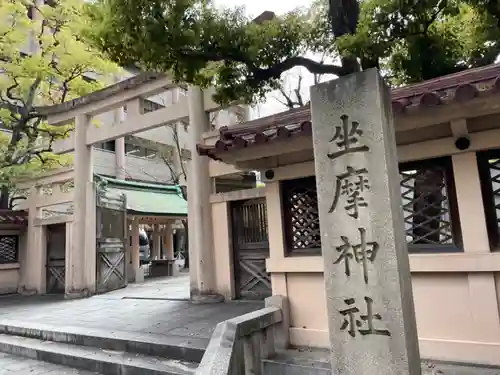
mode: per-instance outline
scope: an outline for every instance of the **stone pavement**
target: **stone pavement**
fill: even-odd
[[[17,357],[9,354],[0,353],[0,375],[75,375],[98,375],[98,374],[53,364],[42,362],[35,360]]]
[[[59,296],[26,297],[16,296],[0,297],[0,320],[5,319],[21,322],[38,323],[61,326],[76,326],[108,330],[111,335],[113,330],[181,336],[201,339],[207,343],[216,324],[221,321],[261,308],[263,304],[259,302],[238,302],[209,305],[197,305],[189,303],[189,276],[149,280],[141,284],[132,284],[124,289],[86,299],[66,301]],[[83,371],[0,353],[0,375],[32,375],[46,374],[91,375],[91,373]],[[423,375],[500,375],[500,369],[489,369],[474,367],[438,364],[433,367],[425,365]]]
[[[0,298],[0,319],[14,320],[20,322],[41,323],[60,326],[73,326],[146,333],[150,333],[200,338],[205,339],[207,343],[217,323],[258,309],[264,306],[262,302],[235,302],[207,305],[197,305],[184,300],[189,297],[189,280],[187,275],[174,278],[168,278],[149,281],[138,285],[131,285],[124,289],[86,299],[72,300],[65,300],[58,296],[23,297],[15,296]]]

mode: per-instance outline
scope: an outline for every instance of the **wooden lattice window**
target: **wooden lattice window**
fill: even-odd
[[[268,249],[268,228],[266,204],[264,199],[252,199],[234,204],[233,214],[233,218],[235,225],[233,229],[234,233],[233,233],[240,249],[252,248],[256,246],[256,244],[264,244]]]
[[[461,251],[461,237],[457,206],[452,167],[450,158],[428,160],[424,162],[400,164],[401,189],[405,231],[409,252],[426,252]]]
[[[491,150],[489,151],[481,152],[477,154],[478,165],[481,182],[482,195],[490,244],[490,247],[495,250],[500,250],[500,150]]]
[[[315,177],[308,177],[299,179],[282,181],[281,186],[281,191],[283,206],[284,227],[285,235],[285,244],[288,255],[300,254],[317,255],[321,255],[321,239],[319,221],[317,193]]]
[[[17,235],[0,235],[0,264],[18,263],[19,247],[19,240]]]

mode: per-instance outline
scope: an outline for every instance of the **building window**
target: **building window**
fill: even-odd
[[[18,263],[19,247],[19,239],[17,235],[0,235],[0,264]]]
[[[152,159],[156,158],[157,154],[156,150],[151,148],[147,148],[136,144],[136,143],[138,141],[134,142],[134,138],[128,135],[125,139],[125,152],[127,155],[145,158]]]
[[[292,180],[282,181],[281,186],[284,219],[285,241],[286,250],[289,255],[321,255],[321,241],[318,208],[317,193],[315,177],[308,177]]]
[[[478,153],[477,156],[479,172],[481,183],[482,195],[490,246],[494,250],[500,250],[500,149],[498,150],[492,150]]]
[[[111,141],[104,142],[96,144],[94,148],[99,149],[114,152],[116,151],[116,145],[115,140],[111,140]]]
[[[402,202],[404,219],[405,232],[409,252],[432,252],[461,251],[461,237],[451,158],[429,160],[424,162],[401,164],[400,169]]]
[[[143,113],[146,113],[155,111],[164,107],[164,106],[158,103],[154,102],[150,100],[144,99],[143,102]]]

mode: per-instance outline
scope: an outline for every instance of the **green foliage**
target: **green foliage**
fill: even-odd
[[[340,19],[358,20],[356,33],[335,37],[330,30],[337,29],[331,22],[329,4],[336,1],[317,0],[310,9],[291,12],[270,21],[255,23],[244,15],[243,8],[219,9],[206,0],[97,0],[88,7],[94,22],[86,35],[115,61],[125,65],[134,64],[149,70],[169,72],[177,80],[204,86],[214,85],[217,89],[216,100],[223,103],[239,100],[254,102],[264,98],[267,93],[279,86],[281,74],[295,66],[305,66],[311,73],[344,75],[359,69],[378,67],[387,73],[392,82],[397,85],[419,81],[493,62],[499,52],[499,30],[500,11],[495,0],[359,0],[360,7],[351,5],[355,0],[337,0],[338,6],[344,3]],[[341,61],[340,66],[323,64],[304,57],[308,52],[326,54]]]
[[[292,12],[279,19],[258,26],[245,16],[242,8],[219,10],[198,0],[103,0],[90,10],[95,22],[90,35],[100,48],[107,52],[114,60],[123,65],[136,64],[145,69],[159,71],[170,71],[178,81],[190,82],[203,86],[216,84],[218,88],[217,99],[223,102],[231,101],[236,98],[245,100],[262,99],[269,90],[276,88],[282,71],[273,68],[287,60],[290,56],[301,56],[309,48],[304,37],[309,31],[305,12]]]
[[[0,132],[0,186],[11,186],[13,179],[38,173],[42,170],[59,167],[72,161],[67,157],[57,156],[52,153],[52,142],[68,136],[71,126],[54,127],[47,124],[43,117],[38,114],[36,107],[57,104],[87,94],[101,87],[110,73],[116,70],[116,66],[105,59],[100,53],[83,42],[80,36],[89,25],[82,3],[77,0],[60,0],[53,7],[48,5],[34,6],[39,2],[24,0],[0,0],[0,17],[3,21],[0,26],[0,122],[5,130]],[[84,76],[90,73],[100,81],[90,80]]]
[[[336,40],[331,39],[338,49],[339,55],[351,55],[361,60],[361,64],[366,61],[368,66],[377,66],[386,71],[393,84],[398,85],[418,82],[475,67],[493,63],[500,52],[500,29],[495,16],[485,10],[484,6],[471,1],[449,0],[429,0],[422,2],[391,0],[368,0],[361,3],[361,12],[356,34],[345,36]],[[320,8],[324,17],[327,6],[320,0]]]

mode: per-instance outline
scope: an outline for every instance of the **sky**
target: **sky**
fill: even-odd
[[[266,11],[272,11],[279,15],[300,7],[307,7],[311,5],[313,0],[214,0],[217,5],[230,7],[235,6],[244,6],[249,16],[255,17]],[[276,93],[270,94],[266,103],[260,104],[255,108],[252,109],[251,114],[252,118],[261,117],[269,115],[286,110],[287,109],[274,98],[281,99],[280,95]],[[303,83],[304,82],[302,90],[304,97],[308,98],[308,88],[312,83],[312,75],[308,73],[305,69],[292,69],[285,77],[288,92],[291,88],[295,88],[298,75],[304,75]]]
[[[312,0],[215,0],[215,3],[225,6],[245,6],[249,15],[252,16],[257,16],[266,10],[275,12],[277,14],[281,14],[285,12],[293,10],[299,7],[309,6],[312,2]]]

